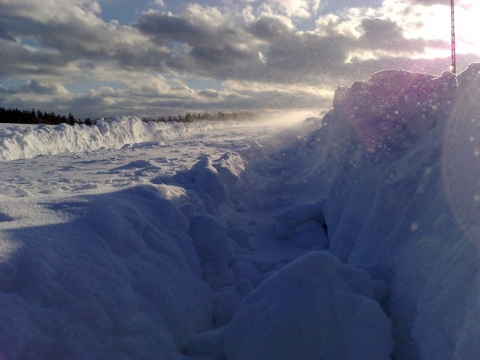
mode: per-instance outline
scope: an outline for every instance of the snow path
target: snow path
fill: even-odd
[[[480,216],[479,117],[480,66],[473,64],[466,72],[455,77],[447,72],[440,77],[397,71],[375,73],[370,80],[337,90],[332,110],[322,119],[285,124],[278,119],[254,124],[239,123],[163,128],[159,134],[137,119],[120,119],[100,125],[106,134],[96,135],[97,128],[4,129],[0,150],[3,159],[0,183],[0,358],[65,359],[196,359],[317,359],[477,359],[480,354],[480,263],[478,225]]]
[[[204,168],[192,171],[200,187],[192,186],[178,174],[190,172],[207,158],[214,161],[225,185],[235,185],[235,169],[243,177],[242,164],[261,162],[267,139],[295,125],[291,123],[235,124],[215,130],[210,126],[165,142],[151,141],[124,145],[119,149],[105,147],[5,161],[2,165],[0,195],[1,291],[0,301],[4,310],[0,316],[0,354],[8,358],[32,357],[38,359],[71,356],[78,358],[129,358],[139,349],[145,349],[136,356],[143,359],[161,353],[168,358],[183,358],[181,351],[195,333],[210,329],[212,321],[217,326],[229,321],[240,301],[251,291],[285,265],[307,251],[276,242],[270,210],[278,206],[265,197],[266,207],[255,212],[226,204],[208,205],[222,191],[223,185],[208,192],[214,174],[207,171],[205,180],[198,180]],[[225,248],[212,259],[213,264],[201,266],[197,256],[210,256],[210,244],[197,244],[203,238],[213,238],[226,231],[217,246],[230,242],[231,249]],[[270,186],[271,176],[261,174],[249,180],[250,192]],[[196,210],[184,210],[183,205],[194,206]],[[204,224],[217,229],[213,234]],[[260,250],[251,253],[252,245]],[[202,255],[202,246],[209,249]],[[208,288],[202,276],[207,276]],[[243,160],[237,153],[245,153]],[[27,138],[32,131],[26,130]]]

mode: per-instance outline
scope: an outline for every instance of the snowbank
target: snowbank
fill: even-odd
[[[52,155],[67,152],[74,152],[91,151],[104,148],[118,149],[126,145],[147,142],[166,142],[199,134],[206,133],[215,129],[224,129],[242,124],[241,122],[227,121],[222,122],[216,121],[201,121],[190,123],[168,122],[144,122],[140,119],[135,117],[119,117],[114,119],[98,120],[94,126],[76,125],[72,126],[63,124],[56,126],[41,125],[33,127],[18,126],[12,125],[0,129],[0,161],[34,157],[40,155]]]
[[[387,312],[392,321],[396,345],[394,354],[397,359],[471,359],[480,357],[480,331],[479,304],[480,274],[479,270],[480,166],[479,136],[480,132],[480,77],[478,64],[472,64],[465,72],[456,77],[448,73],[438,78],[399,71],[388,71],[374,74],[368,82],[354,83],[351,87],[337,89],[333,108],[323,119],[324,126],[313,134],[303,145],[297,146],[294,158],[305,155],[312,163],[319,158],[323,165],[299,182],[288,185],[291,190],[317,187],[318,193],[325,202],[322,212],[328,229],[329,251],[345,262],[367,269],[375,277],[379,277],[391,285],[391,295]]]
[[[141,186],[114,193],[51,201],[33,205],[41,213],[47,213],[53,224],[18,228],[1,232],[2,249],[0,287],[0,358],[9,359],[29,358],[34,359],[68,358],[83,359],[137,359],[156,358],[161,354],[170,359],[183,358],[178,351],[196,332],[211,329],[212,307],[212,291],[201,279],[201,267],[188,234],[188,219],[153,186]],[[5,253],[5,248],[17,248]]]

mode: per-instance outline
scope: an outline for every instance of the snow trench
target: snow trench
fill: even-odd
[[[320,122],[307,124],[264,147],[252,147],[241,154],[229,152],[218,158],[202,157],[193,167],[170,176],[155,176],[146,184],[111,193],[75,196],[32,203],[50,221],[1,232],[0,291],[0,359],[307,359],[475,359],[480,357],[480,272],[478,220],[480,216],[479,130],[480,68],[474,63],[464,74],[436,77],[399,71],[374,73],[370,80],[337,90],[332,110]],[[16,221],[16,217],[6,211],[0,213],[0,222]]]
[[[279,270],[258,285],[243,301],[227,324],[212,332],[196,336],[190,348],[196,354],[231,359],[268,358],[387,359],[474,359],[480,357],[480,265],[479,251],[480,187],[479,139],[480,131],[480,65],[474,63],[458,77],[446,72],[440,77],[397,71],[386,71],[374,74],[370,80],[337,90],[333,108],[324,118],[320,128],[291,136],[302,141],[284,141],[281,147],[267,151],[264,158],[249,163],[243,176],[229,196],[243,199],[242,205],[261,213],[268,209],[278,241],[306,250],[305,254]],[[246,189],[253,189],[254,196],[245,197]],[[350,282],[363,285],[348,289]]]

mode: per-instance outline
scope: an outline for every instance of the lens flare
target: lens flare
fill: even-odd
[[[473,240],[480,242],[480,110],[480,75],[477,67],[475,77],[467,79],[468,75],[461,76],[467,84],[463,84],[459,81],[458,93],[446,127],[442,163],[442,173],[444,187],[450,207],[457,223]]]

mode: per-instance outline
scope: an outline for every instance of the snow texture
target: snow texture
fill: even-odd
[[[0,126],[0,333],[0,359],[385,359],[468,360],[480,358],[480,162],[480,64],[473,64],[458,76],[446,73],[439,77],[394,70],[378,72],[368,80],[337,89],[332,107],[321,120],[311,117],[304,121],[284,122],[274,116],[267,121],[173,124],[147,124],[133,117],[99,121],[96,126]]]
[[[224,338],[226,357],[234,359],[315,359],[319,358],[334,359],[388,359],[393,346],[389,321],[379,304],[386,293],[385,286],[381,282],[375,283],[366,272],[340,263],[333,255],[320,252],[312,252],[289,264],[263,283],[244,300],[230,324],[226,327]]]
[[[0,160],[12,160],[22,158],[29,158],[41,155],[50,155],[67,152],[92,151],[102,148],[118,149],[129,144],[151,142],[167,142],[181,138],[187,138],[196,134],[239,125],[239,122],[228,121],[220,122],[187,123],[175,122],[145,122],[135,117],[120,117],[111,119],[98,119],[95,126],[78,125],[72,126],[62,124],[55,126],[40,125],[35,127],[18,125],[12,125],[0,130]]]

